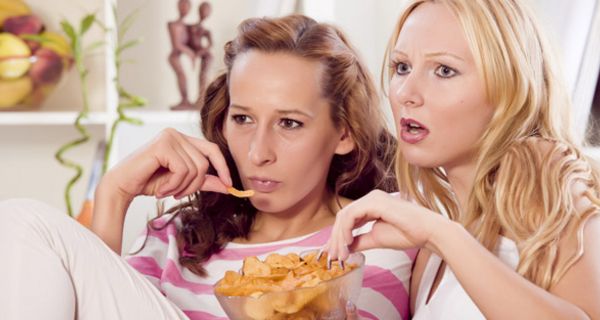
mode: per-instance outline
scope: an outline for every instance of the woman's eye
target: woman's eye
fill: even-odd
[[[281,119],[280,124],[280,126],[286,129],[294,129],[299,128],[303,126],[303,123],[295,120],[289,119],[285,118],[287,119]]]
[[[231,117],[235,123],[240,124],[250,123],[251,121],[250,117],[246,115],[232,115]]]
[[[407,64],[403,62],[396,63],[395,70],[396,74],[400,75],[404,75],[408,74],[411,70],[411,67]]]
[[[456,75],[457,73],[457,71],[445,65],[440,65],[440,66],[436,68],[435,73],[438,76],[444,78],[450,78]]]

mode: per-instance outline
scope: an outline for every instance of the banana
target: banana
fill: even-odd
[[[28,46],[21,38],[9,33],[0,33],[0,77],[4,78],[13,79],[18,78],[27,72],[31,65],[30,58],[31,52]]]
[[[17,79],[5,80],[0,80],[0,108],[5,108],[15,106],[25,99],[32,90],[33,86],[30,78],[25,76]]]
[[[31,12],[30,8],[25,3],[20,0],[0,0],[0,28],[3,24],[5,19],[9,17],[30,14]]]

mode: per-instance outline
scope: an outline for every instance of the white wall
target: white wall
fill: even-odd
[[[586,133],[591,106],[600,64],[600,2],[596,0],[576,0],[572,1],[556,0],[527,0],[535,12],[561,63],[562,73],[571,95],[573,104],[572,123],[577,139],[584,139]]]

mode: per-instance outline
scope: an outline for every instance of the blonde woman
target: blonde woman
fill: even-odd
[[[389,94],[399,139],[396,168],[401,196],[374,191],[343,209],[337,214],[331,237],[325,248],[335,258],[344,259],[350,251],[381,247],[401,249],[421,247],[411,279],[411,311],[415,319],[600,319],[600,260],[599,175],[570,134],[568,115],[571,107],[544,42],[529,12],[517,0],[434,0],[411,2],[399,19],[388,50],[390,63]],[[370,221],[375,221],[371,232],[354,238],[350,231]]]

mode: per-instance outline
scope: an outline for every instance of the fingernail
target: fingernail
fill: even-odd
[[[350,300],[347,300],[346,305],[346,310],[349,311],[355,311],[356,307]]]
[[[317,261],[320,260],[324,252],[322,249],[320,250],[319,251],[319,252],[317,256]]]

